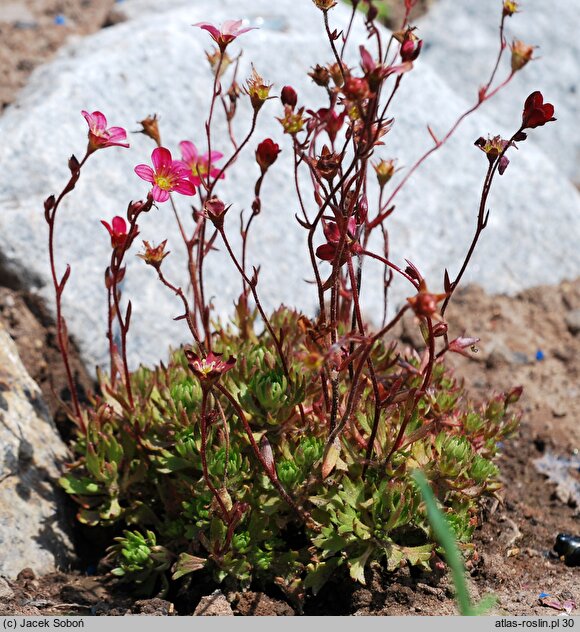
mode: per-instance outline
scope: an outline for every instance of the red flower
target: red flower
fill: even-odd
[[[530,128],[535,128],[549,122],[557,120],[553,117],[554,111],[554,106],[549,103],[543,103],[543,96],[541,92],[536,91],[529,95],[525,102],[522,118],[522,129]]]
[[[89,129],[88,136],[89,140],[88,151],[91,153],[99,149],[114,146],[119,146],[128,148],[130,144],[122,142],[126,140],[126,130],[120,127],[111,127],[107,129],[107,118],[100,112],[95,110],[92,114],[82,109],[81,113],[87,122]]]
[[[334,222],[323,223],[323,228],[327,243],[318,247],[316,251],[316,256],[323,260],[333,262],[337,254],[337,250],[341,239],[341,234],[338,225]],[[346,255],[349,250],[353,254],[358,254],[361,250],[360,244],[356,240],[356,221],[353,216],[348,220],[347,227],[347,233],[340,265],[343,265],[347,259]]]
[[[258,27],[250,27],[240,28],[242,24],[242,20],[226,20],[219,29],[215,26],[206,22],[199,22],[192,25],[198,27],[204,30],[208,31],[213,40],[217,43],[221,51],[225,51],[227,45],[236,39],[240,35],[244,33],[257,28]]]
[[[227,361],[223,361],[220,354],[216,354],[209,352],[206,358],[201,358],[190,349],[185,349],[184,352],[186,356],[189,368],[200,381],[202,386],[209,386],[218,381],[223,374],[232,369],[236,362],[235,357],[230,357]]]
[[[267,138],[258,145],[255,156],[262,173],[265,173],[267,170],[276,160],[280,151],[279,145],[275,143],[269,138]]]
[[[127,224],[123,217],[116,216],[112,219],[111,226],[108,222],[101,220],[102,225],[106,228],[110,235],[111,241],[111,245],[114,249],[123,247],[128,236],[127,229]]]
[[[162,147],[154,149],[151,156],[154,169],[147,165],[143,164],[136,166],[134,170],[137,175],[144,180],[153,184],[151,194],[154,200],[158,202],[166,202],[169,198],[170,192],[175,191],[184,195],[193,196],[196,191],[194,184],[190,180],[191,171],[185,168],[181,161],[173,160],[169,150]]]

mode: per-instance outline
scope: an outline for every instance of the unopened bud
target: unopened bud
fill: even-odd
[[[281,101],[284,106],[288,106],[293,109],[297,103],[297,94],[295,90],[290,86],[286,86],[282,89],[281,96]]]
[[[255,154],[257,163],[260,167],[262,173],[265,173],[270,166],[277,160],[278,155],[281,151],[279,145],[275,143],[269,138],[261,142],[258,146]]]
[[[276,478],[277,478],[273,453],[271,446],[266,436],[267,435],[263,435],[260,441],[260,454],[262,458],[270,473]]]
[[[212,222],[216,228],[220,229],[223,227],[224,217],[229,208],[225,206],[224,202],[215,196],[213,196],[207,200],[204,205],[204,210],[207,216]]]

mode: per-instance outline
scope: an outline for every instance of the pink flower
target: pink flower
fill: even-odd
[[[449,342],[448,347],[450,351],[469,357],[469,354],[467,354],[466,349],[469,348],[473,351],[478,351],[474,347],[481,339],[474,337],[459,337]]]
[[[116,216],[112,219],[111,226],[108,222],[101,220],[102,225],[106,228],[110,236],[112,249],[123,247],[128,236],[127,229],[127,223],[121,216]]]
[[[180,161],[173,160],[170,151],[163,147],[159,147],[153,150],[151,157],[154,169],[147,165],[141,164],[135,167],[135,173],[144,180],[153,184],[151,194],[154,200],[158,202],[166,202],[169,198],[170,192],[175,191],[184,195],[193,196],[196,191],[195,187],[189,178],[190,173],[186,170]]]
[[[202,179],[207,181],[208,176],[214,178],[220,174],[220,169],[212,165],[224,156],[220,152],[212,151],[209,158],[207,151],[204,155],[200,156],[196,147],[191,141],[183,141],[179,143],[182,156],[182,161],[178,161],[183,168],[187,171],[189,180],[197,187],[202,183]],[[224,178],[223,172],[219,178]]]
[[[81,113],[87,122],[89,129],[88,136],[89,140],[88,151],[91,153],[99,149],[114,146],[129,147],[129,143],[124,143],[127,137],[125,129],[118,127],[111,127],[107,129],[107,119],[101,112],[96,111],[91,114],[83,109]]]
[[[190,369],[200,381],[203,388],[210,386],[219,380],[222,375],[233,368],[236,362],[236,358],[232,357],[225,361],[222,358],[221,354],[208,353],[206,358],[203,358],[194,353],[191,349],[183,349]]]
[[[192,25],[198,27],[204,30],[208,31],[213,40],[217,43],[222,52],[226,49],[227,45],[237,38],[240,35],[251,30],[253,30],[257,27],[251,27],[239,28],[242,24],[242,20],[226,20],[219,29],[215,26],[206,22],[199,22]]]

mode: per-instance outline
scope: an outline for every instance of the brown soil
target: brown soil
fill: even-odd
[[[0,112],[12,102],[17,91],[24,86],[30,73],[34,68],[50,59],[67,38],[73,35],[85,35],[100,29],[107,21],[107,17],[114,4],[113,0],[0,0]]]
[[[491,296],[474,287],[458,293],[448,312],[452,335],[480,336],[479,352],[468,359],[457,356],[450,359],[476,399],[521,383],[524,387],[522,426],[518,437],[507,442],[499,460],[505,485],[502,503],[488,503],[482,508],[481,521],[475,540],[479,558],[470,568],[472,593],[475,597],[491,592],[498,597],[497,613],[512,615],[556,615],[559,611],[539,605],[538,594],[546,592],[562,601],[580,599],[579,568],[570,568],[549,552],[559,531],[580,534],[580,507],[535,469],[534,460],[547,453],[569,457],[580,449],[580,399],[579,395],[580,351],[580,279],[551,287],[535,288],[515,297]],[[83,569],[36,578],[26,569],[13,581],[0,580],[0,615],[119,614],[190,615],[202,597],[218,588],[207,578],[163,599],[138,600],[129,596],[100,566],[97,573],[85,563]],[[90,33],[104,25],[114,0],[0,0],[0,110],[12,100],[34,66],[45,61],[69,35]],[[439,615],[456,613],[451,586],[445,573],[421,573],[404,568],[394,574],[372,571],[364,588],[339,577],[316,597],[306,601],[305,614]],[[24,364],[39,384],[64,436],[68,429],[60,400],[68,401],[68,392],[55,342],[55,328],[38,299],[26,293],[0,287],[0,319],[16,341]],[[276,591],[237,593],[222,588],[236,615],[291,615],[295,611]],[[73,353],[73,367],[81,389],[90,389],[93,383]],[[406,323],[399,332],[403,341],[414,342],[416,328]],[[65,15],[65,25],[54,24],[57,15]],[[430,3],[426,0],[418,3],[422,9]],[[395,25],[401,19],[391,13]]]

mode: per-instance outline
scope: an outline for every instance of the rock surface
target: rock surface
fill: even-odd
[[[224,595],[220,590],[216,590],[210,595],[202,597],[194,612],[194,616],[234,616],[234,614],[230,604]]]
[[[4,329],[0,326],[0,548],[0,574],[13,578],[25,567],[30,567],[37,573],[49,572],[71,560],[73,549],[65,519],[61,493],[55,484],[59,474],[59,464],[67,458],[67,452],[49,416],[37,386],[25,371],[18,356],[15,345]]]
[[[236,0],[206,1],[187,7],[129,20],[68,47],[56,61],[37,71],[18,102],[0,118],[0,134],[9,141],[0,148],[0,168],[11,175],[0,193],[0,265],[51,300],[52,296],[45,253],[47,230],[42,213],[42,201],[49,193],[59,191],[67,177],[66,160],[72,151],[81,157],[86,143],[86,127],[78,111],[100,109],[112,124],[138,129],[134,122],[156,111],[160,116],[164,144],[177,154],[177,143],[186,137],[203,147],[203,128],[212,81],[203,53],[211,44],[208,34],[190,26],[207,18],[218,23],[229,17],[243,17],[261,29],[243,35],[238,42],[245,48],[238,75],[240,82],[249,75],[251,59],[264,77],[275,82],[276,91],[289,82],[299,91],[299,102],[314,108],[325,105],[323,94],[305,74],[312,65],[332,60],[321,33],[321,14],[309,0],[300,4],[300,12],[292,0],[258,0],[242,5]],[[532,141],[524,143],[490,197],[491,217],[466,280],[476,281],[488,290],[514,292],[530,286],[576,276],[580,270],[580,199],[577,191]],[[418,171],[397,199],[397,210],[389,220],[392,259],[403,266],[406,257],[419,266],[434,291],[441,290],[444,267],[457,271],[471,239],[486,161],[472,143],[479,136],[516,127],[527,91],[519,89],[507,121],[500,124],[480,112],[466,121],[449,143]],[[148,162],[153,147],[149,139],[136,134],[130,150],[115,148],[97,152],[90,160],[76,189],[63,204],[57,228],[59,270],[69,261],[73,268],[64,301],[68,323],[88,364],[106,363],[106,294],[102,280],[111,245],[99,221],[123,213],[129,200],[145,196],[147,186],[132,173],[135,164]],[[218,192],[225,201],[233,204],[228,220],[232,233],[237,233],[237,214],[251,205],[253,184],[258,174],[253,153],[258,142],[269,135],[284,150],[263,186],[263,212],[253,224],[249,252],[249,265],[262,265],[258,290],[268,310],[282,302],[313,312],[316,292],[303,280],[312,278],[305,247],[305,233],[293,220],[298,207],[292,185],[290,144],[274,117],[280,115],[280,103],[274,100],[264,106],[254,139]],[[431,144],[425,127],[428,123],[440,136],[471,103],[457,96],[432,68],[420,58],[414,71],[405,77],[394,105],[396,123],[376,157],[398,157],[400,166],[409,167]],[[128,352],[132,363],[158,361],[170,346],[189,339],[183,323],[171,320],[182,312],[179,302],[160,287],[152,270],[130,255],[124,291],[134,305]],[[163,262],[167,277],[186,288],[182,246],[168,204],[153,212],[141,223],[141,237],[157,242],[168,237],[171,256]],[[231,261],[221,252],[211,252],[206,268],[207,290],[220,314],[227,315],[241,287]],[[380,319],[382,300],[380,268],[369,264],[363,291],[363,306],[370,319]],[[236,130],[240,138],[247,131],[251,114],[245,98],[240,103]],[[340,4],[331,13],[332,26],[345,27],[350,13]],[[399,302],[409,295],[409,287],[398,281],[393,288],[393,299]],[[367,38],[362,24],[356,23],[353,41],[359,43]],[[229,146],[219,140],[219,125],[214,147],[228,154]],[[188,216],[187,199],[178,200],[183,218]],[[551,134],[549,126],[532,132],[531,137]],[[372,212],[376,191],[369,188]]]
[[[521,96],[540,89],[547,101],[555,105],[558,122],[533,135],[532,142],[537,143],[562,172],[580,186],[580,136],[570,133],[572,129],[577,129],[580,118],[580,77],[578,73],[580,62],[580,48],[578,6],[577,0],[560,0],[549,8],[543,0],[523,0],[520,4],[520,11],[506,20],[505,32],[508,44],[517,39],[538,47],[533,54],[537,58],[516,75],[511,85],[484,108],[502,125],[496,130],[490,128],[489,133],[504,133],[510,129],[521,102]],[[419,21],[419,33],[427,43],[422,53],[427,61],[435,68],[445,68],[444,78],[457,93],[475,95],[479,86],[490,73],[492,66],[492,56],[498,48],[498,21],[501,3],[474,2],[470,0],[438,0],[427,15]],[[511,52],[507,49],[502,67],[505,74],[509,69]]]

